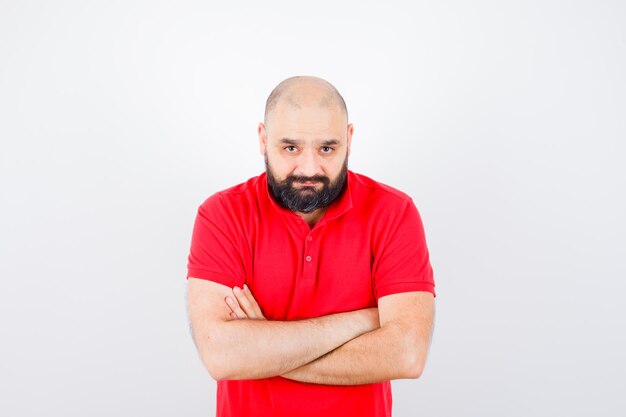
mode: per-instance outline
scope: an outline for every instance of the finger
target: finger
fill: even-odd
[[[225,301],[230,311],[229,314],[234,313],[236,308],[235,306],[228,302],[228,301],[225,297]]]
[[[235,297],[226,296],[225,300],[227,304],[235,315],[239,318],[247,318],[247,317],[246,313],[242,310],[238,303],[234,298]]]
[[[231,319],[238,319],[237,315],[233,312],[231,312],[230,315]]]
[[[233,288],[233,292],[237,299],[237,301],[241,309],[244,311],[248,318],[258,318],[256,312],[252,303],[245,292],[240,289],[240,288],[236,286]]]
[[[244,284],[244,289],[243,291],[246,296],[248,299],[254,311],[256,316],[260,318],[264,318],[263,314],[256,300],[246,284]]]

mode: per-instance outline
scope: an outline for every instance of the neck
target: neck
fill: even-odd
[[[323,208],[321,208],[309,213],[295,212],[298,216],[299,216],[305,221],[306,221],[310,228],[313,228],[322,217],[325,213],[327,211],[327,207]]]

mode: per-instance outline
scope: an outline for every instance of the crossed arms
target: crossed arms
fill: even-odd
[[[241,291],[211,281],[189,277],[188,282],[188,311],[193,338],[201,358],[210,375],[216,380],[265,378],[278,376],[302,382],[337,385],[358,385],[402,378],[418,378],[423,371],[431,338],[434,312],[434,296],[427,292],[409,292],[389,295],[378,299],[378,308],[370,308],[295,321],[269,321],[265,319],[252,294],[247,288]],[[227,297],[235,302],[227,305]]]

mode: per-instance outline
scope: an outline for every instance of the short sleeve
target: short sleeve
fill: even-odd
[[[373,276],[376,295],[376,299],[390,294],[414,291],[427,291],[436,296],[433,272],[429,259],[429,254],[425,238],[424,230],[420,215],[411,198],[403,202],[397,214],[390,224],[386,242],[378,256]]]
[[[237,236],[232,232],[235,228],[228,224],[227,218],[224,214],[224,209],[220,201],[220,197],[216,194],[208,198],[198,209],[194,224],[187,267],[187,278],[191,277],[209,280],[231,287],[244,285],[245,277],[243,264],[238,244]]]

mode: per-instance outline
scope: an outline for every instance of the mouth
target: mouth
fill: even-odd
[[[296,185],[304,187],[310,187],[315,186],[322,183],[320,182],[322,181],[306,181],[304,182],[295,182]]]

